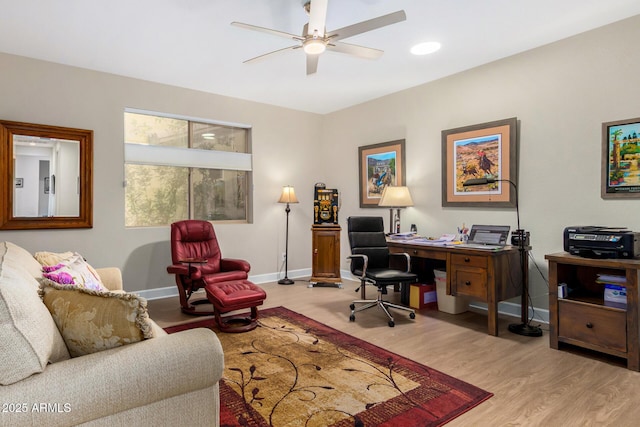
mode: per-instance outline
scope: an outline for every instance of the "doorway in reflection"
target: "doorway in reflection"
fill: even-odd
[[[13,199],[13,217],[38,217],[79,216],[79,163],[80,149],[78,141],[20,135],[14,135],[14,171],[15,181]]]

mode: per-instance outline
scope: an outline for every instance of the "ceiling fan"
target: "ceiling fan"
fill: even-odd
[[[232,22],[231,25],[243,28],[266,33],[298,41],[298,44],[264,54],[244,61],[244,63],[252,62],[280,52],[302,48],[306,55],[306,75],[314,74],[317,70],[319,56],[326,50],[347,54],[368,59],[377,59],[383,54],[382,50],[341,42],[340,40],[406,20],[406,13],[402,10],[351,25],[332,31],[326,31],[325,25],[328,0],[307,0],[302,4],[309,17],[309,22],[303,26],[302,35],[297,35],[281,31],[239,22]]]

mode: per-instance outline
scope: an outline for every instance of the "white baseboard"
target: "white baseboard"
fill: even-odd
[[[139,291],[134,291],[134,293],[148,300],[160,299],[165,298],[176,296],[178,295],[178,290],[176,286],[167,287],[151,289]]]
[[[151,300],[164,298],[178,296],[177,286],[166,287],[139,291],[135,293],[148,300]],[[500,302],[498,305],[498,313],[516,318],[521,318],[521,305],[513,302]],[[270,273],[258,275],[250,275],[249,280],[256,284],[262,284],[276,282],[284,276],[280,273]],[[549,323],[549,309],[535,308],[529,310],[529,318],[536,322],[547,324]],[[287,276],[292,279],[306,278],[311,276],[311,269],[301,269],[288,272]],[[471,301],[469,305],[473,310],[487,312],[487,305],[480,302]],[[358,278],[354,277],[349,270],[341,270],[342,279],[358,282]]]
[[[139,291],[135,291],[136,294],[148,300],[159,299],[178,296],[178,290],[176,286],[172,286],[168,287],[158,288]],[[273,282],[276,282],[285,276],[281,273],[268,273],[270,274],[253,275],[249,275],[249,280],[256,284],[261,284]],[[299,270],[289,271],[287,276],[292,279],[296,279],[310,277],[311,273],[311,269],[301,269]]]
[[[498,313],[519,319],[521,316],[521,305],[513,302],[500,302],[498,305]],[[532,310],[531,306],[529,309],[529,317],[533,322],[537,322],[545,324],[549,324],[549,313],[548,309],[536,308],[535,306]],[[481,302],[471,301],[468,306],[474,310],[486,312],[487,310],[487,305]]]

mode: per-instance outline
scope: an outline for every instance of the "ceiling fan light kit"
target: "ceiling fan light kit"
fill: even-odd
[[[304,41],[303,42],[303,49],[307,54],[316,55],[323,53],[326,49],[325,43],[320,39],[309,39]]]
[[[281,31],[233,21],[231,25],[255,31],[262,32],[297,41],[299,44],[263,54],[243,62],[252,62],[280,52],[302,48],[307,57],[306,66],[307,75],[315,73],[317,69],[319,55],[326,50],[368,59],[378,59],[384,52],[380,50],[341,42],[339,40],[344,39],[406,20],[406,13],[402,10],[347,26],[333,31],[326,31],[326,16],[328,0],[311,0],[303,3],[303,7],[309,16],[309,21],[304,26],[301,36]]]

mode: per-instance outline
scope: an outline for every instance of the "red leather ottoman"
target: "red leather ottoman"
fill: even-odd
[[[205,288],[208,300],[214,305],[214,312],[216,321],[221,331],[228,332],[244,332],[252,330],[257,326],[258,311],[257,306],[262,305],[266,297],[266,292],[261,288],[247,280],[233,280],[229,281],[206,285]],[[221,315],[233,311],[240,310],[250,308],[250,313],[244,313],[225,316]]]

